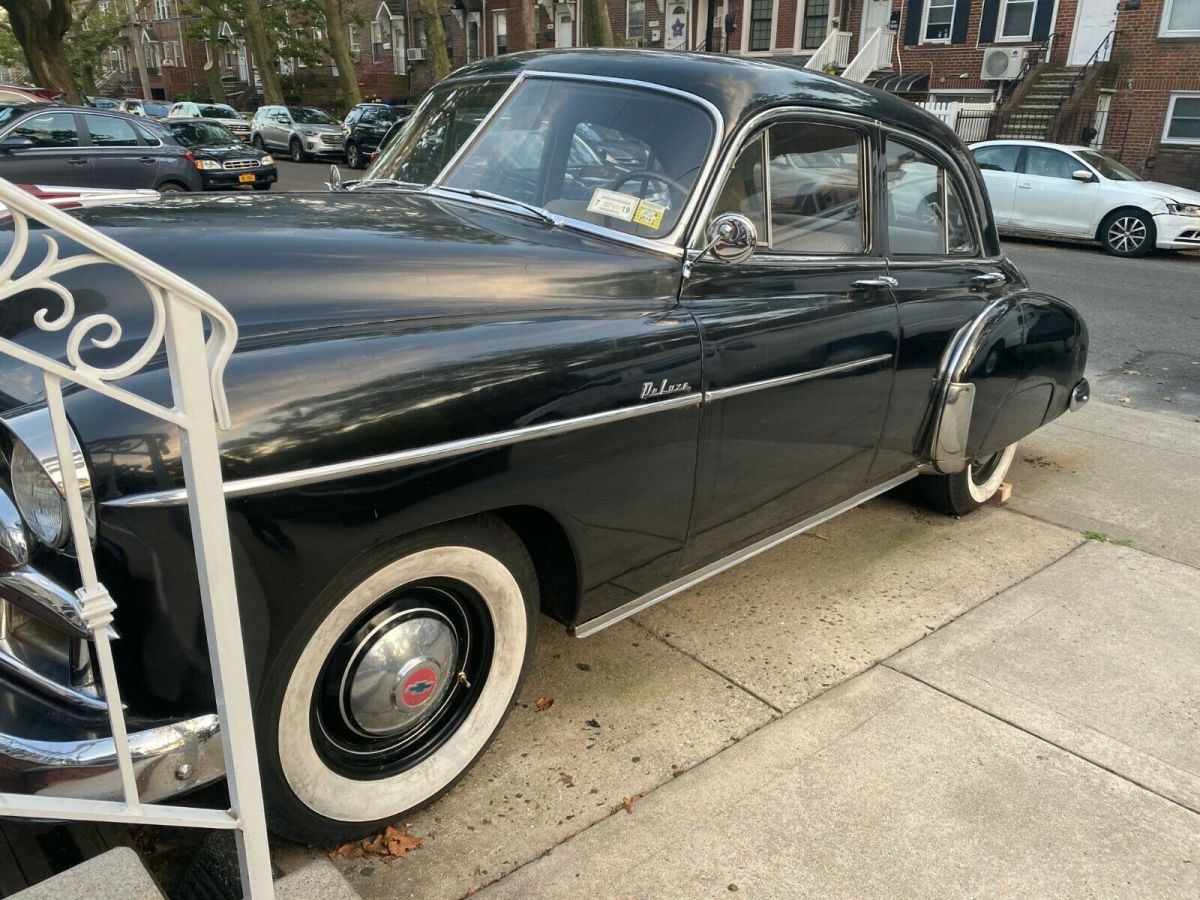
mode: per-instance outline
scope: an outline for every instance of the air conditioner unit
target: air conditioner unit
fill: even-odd
[[[1019,75],[1026,51],[1024,47],[1014,48],[995,47],[985,50],[982,62],[981,80],[1013,80]]]
[[[406,59],[410,62],[424,62],[426,59],[426,48],[409,48],[406,52]]]

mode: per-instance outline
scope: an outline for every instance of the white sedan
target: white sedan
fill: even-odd
[[[1140,256],[1152,249],[1200,249],[1200,192],[1162,183],[1146,181],[1113,158],[1093,148],[1019,140],[997,140],[971,144],[971,150],[982,171],[999,231],[1005,233],[1096,240],[1111,254],[1126,257]]]

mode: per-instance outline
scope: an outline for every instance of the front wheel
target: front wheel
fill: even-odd
[[[296,840],[318,843],[347,840],[367,834],[438,797],[464,775],[494,737],[514,703],[531,658],[538,621],[538,582],[528,553],[514,533],[497,519],[481,517],[427,529],[373,552],[335,582],[300,620],[268,675],[257,720],[268,814],[274,831]]]
[[[348,166],[353,169],[361,169],[364,165],[364,160],[357,144],[353,142],[348,142],[345,151]]]
[[[1106,218],[1101,227],[1101,240],[1104,250],[1111,255],[1130,258],[1144,256],[1155,244],[1155,231],[1152,216],[1140,210],[1119,210]]]
[[[297,139],[293,138],[289,144],[289,149],[290,157],[293,162],[300,163],[307,160],[307,155],[304,150],[301,142]]]
[[[929,475],[919,477],[912,485],[917,501],[936,511],[955,516],[964,516],[978,509],[998,491],[1010,468],[1018,445],[1014,443],[990,455],[971,462],[964,471],[950,475]]]
[[[265,152],[266,148],[263,139],[261,135],[254,135],[252,142],[253,147],[261,152]]]

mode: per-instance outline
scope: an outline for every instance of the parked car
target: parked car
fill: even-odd
[[[79,218],[220,298],[239,322],[240,342],[224,374],[232,422],[220,445],[266,803],[276,831],[315,843],[357,836],[435,799],[463,776],[500,728],[528,670],[542,612],[585,638],[873,497],[906,483],[932,507],[959,516],[978,508],[1001,486],[1021,438],[1086,401],[1087,327],[1069,304],[1033,290],[1001,250],[978,169],[955,134],[909,103],[858,84],[759,59],[614,50],[511,54],[465,67],[431,89],[402,133],[351,191],[186,199],[147,210],[83,210]],[[222,769],[176,429],[147,414],[80,390],[65,398],[86,471],[99,574],[116,599],[117,660],[143,802],[158,801],[221,777]],[[32,662],[0,679],[0,789],[115,797],[121,790],[86,643],[71,626],[77,603],[62,501],[43,442],[47,416],[38,380],[0,365],[0,430],[7,434],[12,495],[0,494],[0,535],[21,534],[37,551],[8,550],[9,644]],[[127,360],[153,331],[152,307],[121,276],[93,269],[63,284],[86,287],[90,311],[123,323],[122,340],[97,351],[96,365]],[[781,153],[792,170],[810,165],[833,191],[772,186],[767,174]],[[6,319],[7,338],[58,354],[62,336],[36,329],[30,304],[26,320]],[[152,364],[128,385],[143,396],[162,396],[170,373]],[[576,143],[582,126],[622,145],[620,161]],[[931,205],[916,180],[938,186]]]
[[[14,85],[0,84],[0,102],[7,103],[50,103],[59,102],[63,92],[26,85]]]
[[[216,121],[233,133],[239,141],[250,144],[251,132],[250,123],[234,108],[226,104],[185,102],[178,102],[170,108],[168,119],[189,118],[202,118]]]
[[[1139,257],[1154,249],[1182,250],[1200,248],[1200,192],[1172,185],[1146,180],[1102,151],[1082,146],[1015,140],[974,143],[971,149],[983,173],[996,221],[1001,233],[1098,241],[1106,252],[1116,256]]]
[[[157,121],[87,107],[29,106],[0,111],[0,177],[19,183],[126,189],[154,189],[165,192],[202,190],[202,181],[185,148]]]
[[[384,142],[385,137],[389,135],[393,126],[406,120],[412,111],[412,107],[373,103],[361,103],[349,111],[342,124],[346,162],[352,168],[365,168],[372,155]]]
[[[339,123],[324,111],[313,107],[279,106],[263,106],[257,110],[251,123],[252,143],[261,150],[286,150],[293,162],[303,162],[315,157],[332,157],[341,158],[344,154],[344,138]]]
[[[177,141],[191,152],[194,166],[200,172],[204,190],[212,190],[247,187],[262,191],[268,190],[277,180],[277,168],[271,156],[242,142],[219,121],[199,118],[165,119],[163,123],[169,128]]]
[[[166,118],[170,111],[170,105],[162,102],[150,101],[134,98],[128,98],[120,101],[119,107],[120,111],[133,116],[159,119]]]
[[[86,96],[83,98],[86,105],[94,108],[106,110],[120,111],[121,107],[120,101],[106,97],[94,97]]]

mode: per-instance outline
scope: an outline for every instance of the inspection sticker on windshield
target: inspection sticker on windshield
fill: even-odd
[[[632,220],[638,224],[654,229],[660,229],[666,209],[663,205],[647,200],[642,200],[635,211]]]
[[[588,211],[604,215],[624,221],[631,221],[638,206],[638,197],[623,193],[600,188],[593,191],[592,197],[587,206]]]

